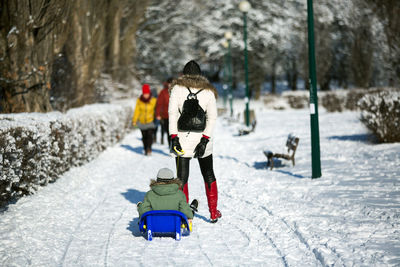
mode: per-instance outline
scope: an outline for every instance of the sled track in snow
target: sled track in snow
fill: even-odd
[[[213,265],[211,259],[209,257],[204,251],[200,244],[201,244],[201,240],[200,239],[199,234],[195,235],[197,236],[197,240],[198,240],[197,244],[202,254],[204,255],[208,262],[211,267]]]
[[[64,250],[64,252],[60,262],[60,266],[65,266],[65,262],[72,243],[73,243],[77,233],[81,230],[82,224],[90,220],[96,212],[105,202],[109,200],[110,188],[112,187],[106,185],[108,188],[103,199],[97,203],[96,207],[93,208],[87,216],[80,221],[73,231]],[[117,219],[113,222],[111,226],[108,234],[108,238],[103,242],[105,243],[104,250],[104,266],[108,266],[108,260],[110,243],[115,230],[116,225],[122,217],[127,209],[131,205],[127,203],[127,205],[121,212]],[[144,168],[146,164],[142,164],[144,160],[143,158],[139,158],[138,163],[140,170]],[[116,182],[114,178],[108,181],[108,185],[110,185]],[[147,243],[146,246],[147,248]],[[143,261],[142,264],[143,266]]]
[[[127,205],[120,214],[120,216],[113,222],[112,226],[109,231],[108,237],[106,242],[104,256],[104,266],[107,267],[108,265],[108,257],[109,247],[112,236],[114,233],[115,227],[117,223],[122,217],[128,207]]]
[[[280,221],[296,236],[299,241],[305,245],[307,249],[313,253],[315,257],[321,264],[321,265],[326,266],[328,265],[325,260],[323,256],[321,254],[316,248],[311,248],[311,247],[307,241],[300,232],[295,221],[293,224],[295,225],[291,226],[284,218],[282,218],[279,216],[275,216],[272,211],[271,211],[265,207],[255,203],[253,203],[249,201],[244,201],[247,203],[254,206],[254,204],[258,208],[267,211],[270,216],[278,217]],[[333,249],[332,249],[325,245],[325,247],[331,251],[336,257],[337,261],[339,260],[341,261],[342,260],[340,255]]]
[[[254,225],[259,233],[262,234],[259,236],[264,236],[275,250],[276,250],[276,252],[279,256],[284,266],[287,267],[289,266],[286,260],[285,256],[275,243],[271,237],[269,236],[267,232],[263,230],[260,226],[255,224],[254,221],[251,220],[246,217],[242,216],[238,216],[236,215],[236,216],[239,220],[243,220],[247,221],[250,225]],[[229,222],[227,223],[238,229],[242,232],[244,232],[243,230],[236,225]],[[237,210],[231,209],[233,208],[227,208],[233,212],[231,214],[238,214]],[[237,200],[225,194],[221,193],[220,194],[231,198],[232,199]],[[246,234],[247,239],[250,240],[250,237]],[[225,208],[228,206],[224,206]]]
[[[71,234],[67,244],[64,250],[64,251],[63,255],[61,259],[60,266],[64,266],[65,260],[68,253],[70,247],[72,243],[75,238],[75,235],[81,228],[82,223],[85,222],[91,218],[94,213],[106,200],[108,196],[108,193],[103,199],[102,201],[99,201],[95,208],[92,209],[88,216],[81,220],[80,221],[79,223]]]
[[[278,255],[282,256],[282,261],[285,267],[291,265],[287,260],[284,246],[281,248],[279,247],[286,243],[281,241],[292,242],[297,239],[300,246],[296,245],[298,250],[303,250],[303,256],[313,255],[318,264],[325,266],[327,265],[323,256],[316,248],[312,248],[307,241],[300,232],[297,227],[296,223],[292,226],[283,218],[277,216],[270,210],[265,207],[253,202],[246,200],[240,200],[225,193],[221,192],[220,194],[224,197],[226,197],[238,203],[243,202],[251,206],[251,209],[255,209],[259,211],[256,213],[267,213],[270,218],[266,218],[266,221],[273,221],[274,227],[280,225],[281,233],[285,233],[290,234],[286,240],[281,237],[277,236],[273,237],[268,234],[269,227],[268,224],[262,225],[263,224],[258,222],[257,218],[252,220],[244,217],[249,223],[257,227],[258,231],[264,234],[271,244],[277,251]],[[342,260],[340,256],[337,252],[330,248],[326,246],[336,257],[336,262],[341,262]],[[235,210],[228,208],[235,214],[242,214],[242,211]],[[300,247],[304,246],[307,251],[305,251]],[[240,207],[240,205],[230,205],[235,206]]]
[[[328,265],[325,260],[324,258],[319,251],[315,248],[311,248],[311,247],[301,233],[299,231],[296,222],[294,222],[293,229],[284,219],[280,218],[280,219],[288,228],[292,230],[292,231],[298,238],[302,243],[306,245],[306,246],[315,256],[315,257],[323,266],[327,266]],[[325,247],[331,251],[335,256],[336,257],[336,261],[342,261],[342,259],[341,257],[334,249],[330,248],[325,244]]]
[[[233,224],[229,222],[227,223],[231,225],[235,228],[247,239],[247,243],[246,246],[249,247],[250,245],[251,238],[250,237],[248,234],[236,225]]]

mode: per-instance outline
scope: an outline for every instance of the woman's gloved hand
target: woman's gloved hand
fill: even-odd
[[[179,138],[176,136],[171,135],[171,143],[170,152],[176,155],[177,156],[182,156],[184,153],[181,146],[179,142]]]
[[[209,141],[209,139],[203,136],[200,140],[199,144],[196,147],[194,151],[194,158],[202,157],[204,155],[206,148],[207,144]]]

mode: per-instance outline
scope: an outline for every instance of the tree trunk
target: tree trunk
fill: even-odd
[[[368,88],[370,84],[370,81],[372,73],[372,60],[373,48],[371,42],[367,42],[364,40],[371,40],[372,38],[370,20],[369,16],[366,14],[362,14],[359,19],[359,25],[355,28],[354,33],[354,37],[351,56],[352,63],[351,65],[353,81],[356,86],[362,88]]]
[[[107,44],[105,51],[105,71],[110,74],[113,79],[118,79],[119,68],[120,48],[120,33],[122,14],[122,7],[119,3],[119,1],[112,0],[109,3],[108,9],[111,11],[107,15],[107,22],[105,26],[106,28],[105,34],[106,36],[106,43]]]
[[[296,91],[297,89],[297,83],[298,75],[297,71],[295,71],[292,76],[292,85],[291,89],[292,91]]]
[[[276,74],[274,73],[272,73],[270,78],[271,90],[271,94],[276,94]]]
[[[271,94],[276,94],[276,62],[273,62],[272,67],[270,80],[271,86]]]
[[[51,87],[50,81],[51,77],[51,63],[54,54],[59,52],[62,47],[63,38],[61,34],[66,29],[65,20],[69,11],[66,1],[62,0],[49,2],[44,0],[33,3],[21,0],[13,1],[1,1],[0,6],[1,15],[0,22],[0,27],[1,31],[0,35],[0,58],[4,58],[0,62],[0,85],[1,89],[0,111],[4,113],[27,112],[46,112],[52,110],[49,100],[49,91]]]
[[[136,33],[138,29],[139,24],[144,16],[146,8],[149,4],[149,0],[140,0],[130,4],[131,5],[129,11],[124,14],[122,20],[121,26],[120,49],[120,54],[119,63],[120,69],[118,79],[121,82],[126,83],[130,83],[129,78],[136,75],[135,63],[136,61]]]
[[[145,12],[149,0],[130,1],[126,0],[77,0],[73,1],[63,0],[54,1],[42,0],[33,1],[29,0],[0,1],[0,4],[0,71],[0,112],[6,113],[21,112],[43,112],[50,111],[52,107],[64,111],[70,108],[92,103],[98,101],[95,83],[102,72],[109,72],[115,80],[123,80],[128,81],[134,72],[136,45],[135,36],[138,25]]]
[[[384,30],[388,43],[389,50],[389,54],[387,58],[390,64],[389,73],[390,73],[389,80],[389,85],[393,87],[400,87],[400,15],[400,2],[397,0],[381,0],[376,3],[378,9],[381,10],[377,12],[384,21]]]
[[[254,99],[258,100],[260,98],[262,89],[262,82],[258,82],[253,84],[255,93],[254,94]]]
[[[92,103],[96,101],[94,84],[101,72],[104,65],[104,42],[105,20],[107,9],[106,0],[99,0],[95,2],[83,0],[75,0],[73,10],[70,19],[71,28],[66,46],[66,51],[70,58],[71,63],[73,67],[73,79],[72,83],[73,89],[73,95],[68,107],[78,107],[83,105]]]
[[[286,59],[289,61],[289,68],[286,75],[287,81],[290,89],[293,91],[297,90],[297,82],[298,74],[296,61],[295,57],[290,57],[290,59]]]

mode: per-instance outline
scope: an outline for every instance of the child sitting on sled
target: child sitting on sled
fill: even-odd
[[[178,178],[174,178],[173,171],[167,168],[163,168],[158,171],[157,180],[151,179],[150,186],[151,190],[147,192],[144,198],[143,202],[138,202],[137,205],[138,212],[140,218],[146,211],[157,210],[176,210],[181,212],[185,214],[190,224],[194,215],[194,211],[196,211],[198,203],[197,200],[193,200],[191,206],[186,202],[186,198],[184,194],[180,189],[182,186],[181,180]]]

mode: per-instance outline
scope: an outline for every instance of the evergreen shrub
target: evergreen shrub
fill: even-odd
[[[390,89],[383,90],[372,92],[367,94],[358,101],[358,106],[361,111],[361,115],[360,119],[363,124],[375,134],[379,142],[400,142],[400,90]]]

